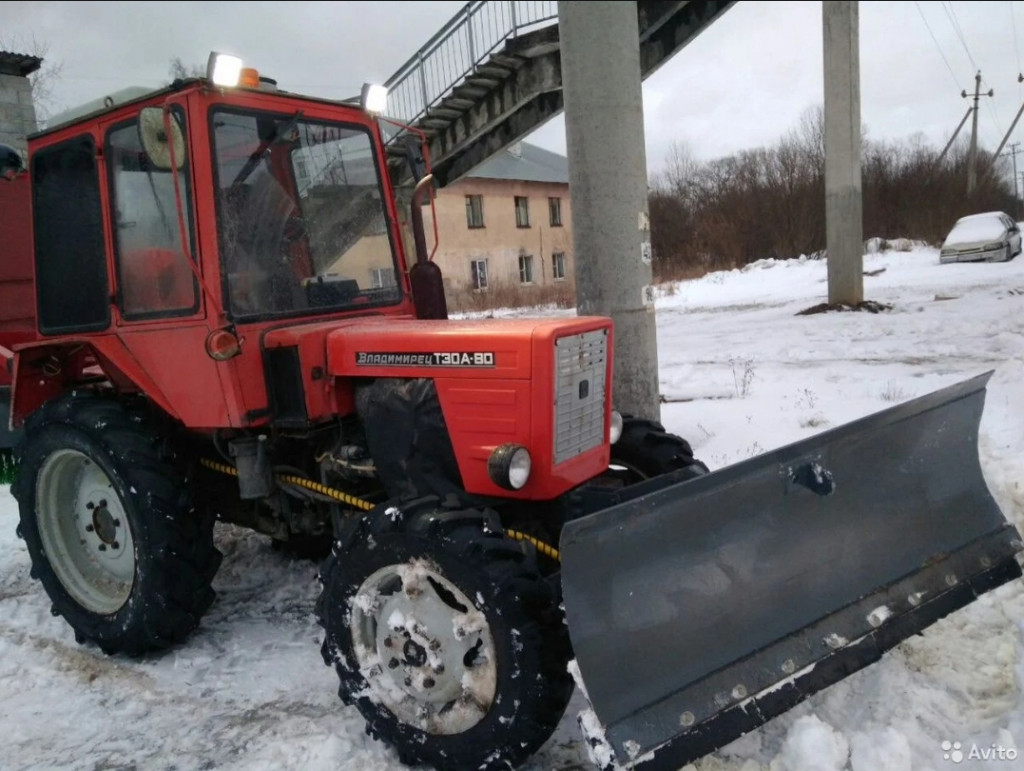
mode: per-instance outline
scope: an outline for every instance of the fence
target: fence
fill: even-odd
[[[440,102],[459,84],[508,40],[557,20],[557,3],[552,0],[475,0],[470,2],[443,27],[385,83],[388,89],[388,116],[404,123],[413,124]]]

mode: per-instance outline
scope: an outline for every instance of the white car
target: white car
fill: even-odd
[[[944,263],[974,261],[1007,261],[1021,252],[1022,244],[1021,230],[1017,223],[1005,213],[996,211],[966,216],[958,220],[942,245],[939,262]]]

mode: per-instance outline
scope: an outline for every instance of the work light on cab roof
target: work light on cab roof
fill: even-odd
[[[242,59],[232,55],[215,52],[210,53],[208,60],[206,76],[214,85],[225,87],[234,87],[239,85],[240,78],[242,71]]]

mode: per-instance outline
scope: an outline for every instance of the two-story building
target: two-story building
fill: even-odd
[[[439,245],[435,259],[442,271],[449,296],[467,292],[493,292],[500,288],[520,288],[524,299],[530,299],[540,288],[565,287],[570,290],[574,283],[574,269],[567,158],[527,143],[518,143],[490,159],[456,182],[438,191],[435,203],[439,234]],[[428,210],[424,211],[429,242],[432,226]]]

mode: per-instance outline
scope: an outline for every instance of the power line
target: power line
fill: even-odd
[[[957,18],[955,9],[951,0],[940,3],[944,10],[973,67],[977,68],[972,55],[966,42],[965,36]],[[993,122],[993,126],[998,132],[997,136],[1005,135],[1000,126],[999,120],[992,102],[986,102],[988,111]]]
[[[988,101],[990,102],[986,102],[995,127],[998,132],[997,136],[1002,137],[1005,133],[1002,129],[992,101]]]
[[[970,62],[973,68],[977,70],[978,68],[971,54],[961,29],[955,15],[955,10],[952,10],[952,2],[942,2],[942,6],[957,36],[962,44]]]
[[[915,5],[931,37],[955,84],[960,85],[953,69],[947,59],[932,29],[925,16],[918,0],[915,0]]]
[[[1021,72],[1020,56],[1019,52],[1018,39],[1015,20],[1015,14],[1012,0],[1008,3],[1010,10],[1014,44],[1016,60],[1019,73]]]

